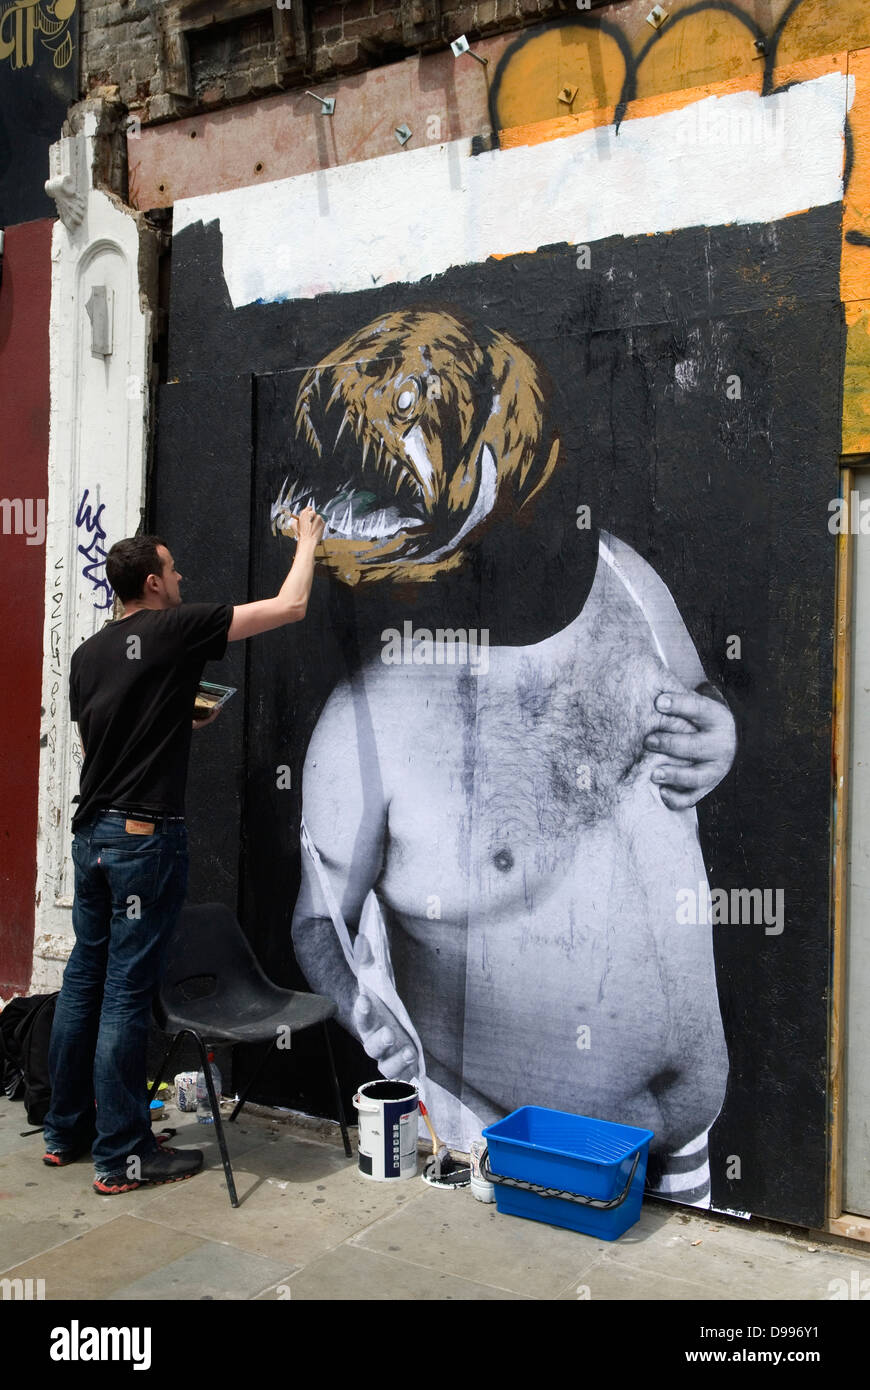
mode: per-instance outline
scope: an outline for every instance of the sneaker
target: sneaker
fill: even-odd
[[[87,1140],[68,1149],[61,1149],[48,1146],[43,1155],[42,1161],[46,1166],[55,1167],[62,1167],[75,1162],[86,1155],[89,1155],[96,1135],[96,1130]]]
[[[201,1170],[203,1162],[203,1152],[198,1150],[176,1150],[164,1146],[146,1157],[140,1158],[139,1177],[131,1180],[124,1171],[96,1176],[92,1186],[99,1195],[114,1195],[131,1191],[142,1185],[155,1185],[179,1181],[192,1177]]]
[[[91,1147],[89,1143],[87,1147],[65,1150],[47,1149],[43,1155],[42,1161],[46,1166],[61,1167],[75,1162],[89,1152]]]
[[[41,1161],[47,1166],[56,1167],[66,1166],[91,1153],[95,1133],[91,1139],[79,1146],[66,1150],[47,1148]],[[170,1137],[174,1136],[175,1130],[168,1130],[164,1133],[155,1135],[157,1145],[164,1145]]]

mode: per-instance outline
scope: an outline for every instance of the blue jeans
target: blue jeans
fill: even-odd
[[[187,832],[182,822],[156,819],[154,834],[140,835],[125,831],[125,814],[96,812],[75,834],[71,851],[76,873],[73,924],[76,941],[65,970],[53,1024],[48,1058],[53,1100],[43,1128],[48,1148],[59,1150],[86,1148],[93,1140],[93,1158],[98,1175],[125,1172],[129,1155],[146,1156],[156,1150],[147,1098],[146,1057],[152,1001],[164,970],[167,947],[185,898],[188,875]]]

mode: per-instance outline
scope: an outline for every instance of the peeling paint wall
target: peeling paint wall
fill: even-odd
[[[73,796],[77,794],[82,751],[69,717],[68,688],[69,661],[76,644],[92,635],[109,616],[113,598],[105,576],[105,556],[113,541],[136,532],[142,516],[149,419],[152,312],[148,305],[156,290],[156,234],[110,192],[96,185],[94,171],[106,166],[107,114],[98,101],[75,111],[69,133],[53,148],[50,187],[61,214],[53,232],[50,337],[51,405],[48,462],[49,509],[46,543],[42,747],[40,774],[36,932],[32,989],[57,988],[71,944],[72,866],[69,854]]]

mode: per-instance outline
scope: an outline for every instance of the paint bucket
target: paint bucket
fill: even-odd
[[[359,1115],[359,1170],[366,1177],[378,1181],[417,1177],[418,1090],[413,1084],[398,1081],[378,1080],[361,1085],[353,1098],[353,1104]]]

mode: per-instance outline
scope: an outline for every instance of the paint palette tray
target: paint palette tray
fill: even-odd
[[[200,681],[196,694],[193,715],[194,719],[205,719],[218,710],[236,693],[237,688],[222,685],[206,681]]]

